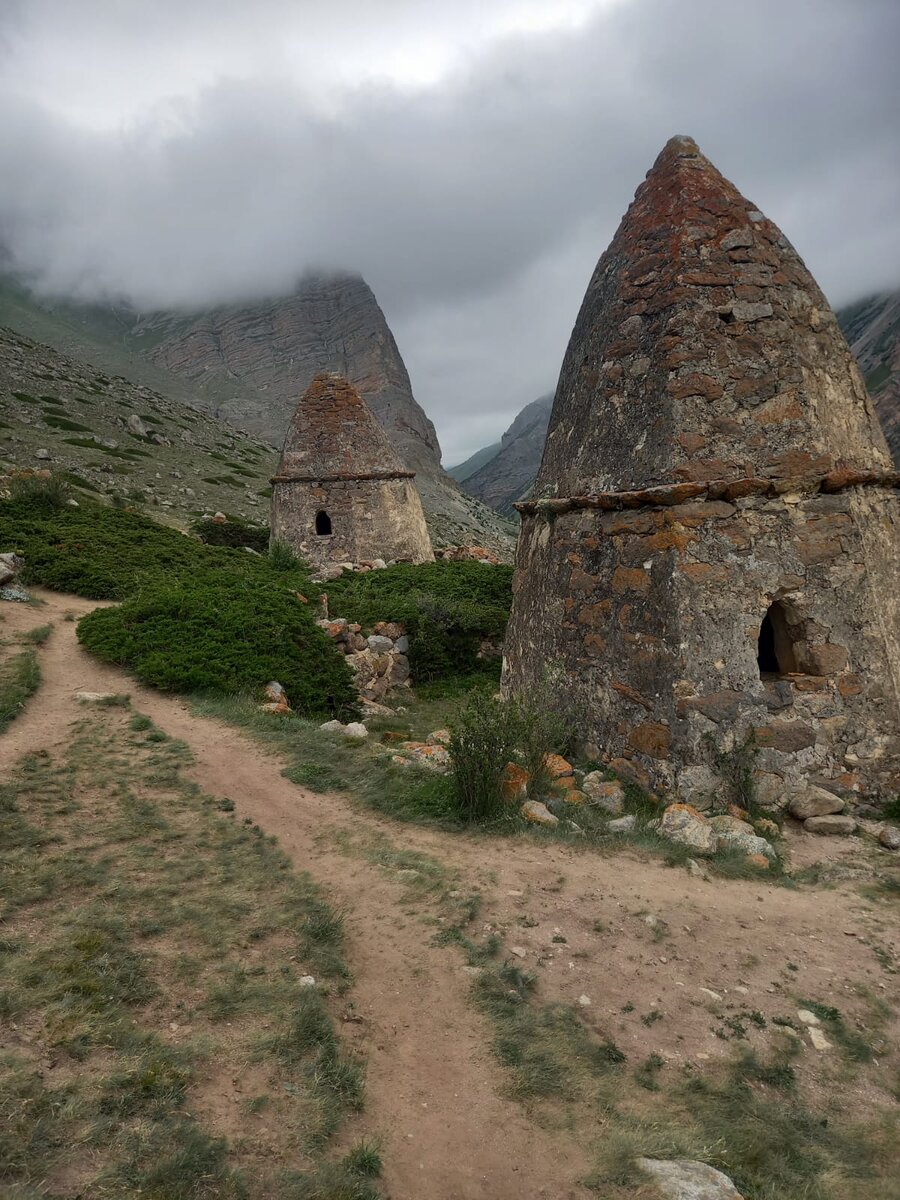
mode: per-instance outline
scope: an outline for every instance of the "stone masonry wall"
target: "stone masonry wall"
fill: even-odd
[[[894,488],[871,485],[825,494],[815,490],[686,501],[619,511],[539,503],[525,506],[514,587],[517,616],[505,648],[504,688],[507,692],[540,691],[546,667],[564,663],[571,698],[583,713],[582,728],[597,755],[648,784],[677,789],[685,800],[709,783],[709,737],[723,749],[755,731],[759,768],[787,781],[815,775],[846,789],[891,796],[900,788],[900,615],[897,594],[900,571],[900,498]],[[761,679],[757,656],[760,625],[771,603],[778,599],[787,615],[798,670],[786,677]]]
[[[301,557],[318,567],[334,563],[359,563],[376,559],[421,562],[432,560],[433,554],[420,499],[410,478],[342,479],[321,483],[293,480],[275,481],[272,510],[272,540],[285,542]],[[316,514],[325,511],[331,520],[332,534],[323,536],[316,533]]]

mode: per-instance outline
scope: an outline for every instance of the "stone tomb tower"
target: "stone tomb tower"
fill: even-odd
[[[273,477],[271,540],[285,542],[300,556],[318,568],[335,563],[360,563],[377,559],[421,562],[433,560],[433,552],[413,472],[404,468],[389,442],[386,434],[349,381],[339,374],[323,373],[315,377],[299,403],[287,433],[277,474]]]
[[[847,790],[897,791],[900,724],[900,493],[883,436],[861,377],[829,305],[785,236],[714,169],[691,139],[678,137],[664,147],[593,274],[565,356],[534,499],[522,505],[513,608],[505,648],[504,689],[540,695],[547,667],[564,667],[585,740],[618,769],[652,785],[672,786],[688,801],[713,786],[708,738],[724,749],[754,730],[764,789],[809,776]]]

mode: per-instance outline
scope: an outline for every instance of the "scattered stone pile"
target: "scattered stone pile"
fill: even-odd
[[[354,673],[356,687],[362,702],[380,704],[388,694],[398,688],[410,688],[410,671],[408,655],[409,641],[401,624],[389,622],[381,622],[375,625],[371,635],[365,636],[360,625],[341,618],[322,618],[316,622],[332,640],[335,646],[346,656],[348,664]]]
[[[445,561],[472,561],[479,562],[489,565],[497,565],[501,560],[497,555],[484,547],[476,545],[461,545],[459,546],[451,546],[435,551],[435,557]]]
[[[18,582],[16,578],[24,565],[24,559],[13,552],[0,554],[0,599],[10,601],[26,602],[30,599],[27,592]]]

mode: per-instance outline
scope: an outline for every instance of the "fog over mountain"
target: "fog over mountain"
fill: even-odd
[[[749,7],[704,0],[562,0],[551,5],[519,0],[427,6],[407,0],[338,0],[330,5],[262,0],[251,5],[200,0],[122,5],[109,0],[7,0],[0,10],[0,236],[13,267],[39,288],[89,299],[126,298],[141,309],[204,306],[284,293],[307,268],[342,268],[363,273],[379,299],[407,364],[417,398],[435,424],[450,464],[495,439],[527,401],[552,389],[586,281],[644,173],[670,134],[688,132],[723,171],[786,231],[835,305],[900,283],[900,94],[896,66],[900,13],[896,0],[762,0]]]

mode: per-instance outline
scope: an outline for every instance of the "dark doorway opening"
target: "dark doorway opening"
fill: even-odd
[[[315,531],[318,536],[327,536],[332,534],[332,523],[328,514],[324,511],[320,511],[316,514],[315,523]]]
[[[768,609],[761,624],[758,640],[758,664],[761,676],[782,675],[798,672],[793,638],[785,609],[781,602],[776,601]]]

